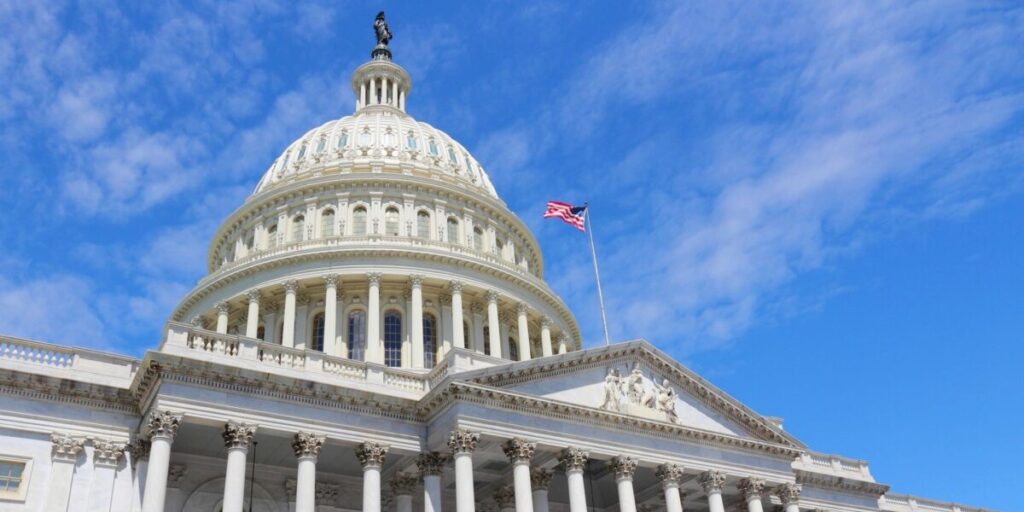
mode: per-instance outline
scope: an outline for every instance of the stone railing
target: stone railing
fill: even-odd
[[[884,511],[893,512],[989,512],[987,509],[930,499],[907,495],[905,494],[887,493],[879,499],[879,508]]]
[[[847,458],[834,455],[824,454],[812,452],[805,452],[798,460],[794,462],[794,467],[814,472],[821,472],[865,480],[873,481],[866,461]]]
[[[0,336],[0,368],[4,368],[62,378],[70,378],[91,383],[128,388],[140,362],[134,358],[79,348],[62,346],[7,336]]]

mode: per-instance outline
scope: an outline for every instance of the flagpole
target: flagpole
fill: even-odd
[[[587,232],[591,251],[593,264],[595,272],[599,302],[605,342],[606,346],[610,344],[609,332],[607,322],[605,308],[598,264],[592,233],[593,227],[588,203],[584,203],[586,219],[585,226],[585,231]]]

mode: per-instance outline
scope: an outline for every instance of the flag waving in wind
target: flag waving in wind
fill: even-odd
[[[543,216],[545,218],[558,218],[582,231],[586,232],[585,225],[585,213],[588,206],[574,206],[570,204],[558,201],[548,201],[546,210]]]

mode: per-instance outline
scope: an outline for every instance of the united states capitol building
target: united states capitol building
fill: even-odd
[[[0,336],[0,511],[391,512],[726,512],[822,511],[971,512],[980,509],[896,493],[873,478],[866,461],[816,451],[785,431],[779,419],[760,415],[642,339],[585,349],[573,314],[546,282],[540,246],[526,225],[502,203],[482,164],[446,133],[406,114],[413,81],[388,50],[390,32],[381,18],[371,59],[352,74],[355,112],[312,129],[281,152],[244,203],[222,223],[208,246],[208,272],[174,309],[158,345],[141,359]]]

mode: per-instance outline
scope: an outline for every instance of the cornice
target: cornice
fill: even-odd
[[[829,490],[868,496],[877,499],[889,491],[890,486],[870,481],[847,478],[838,476],[797,469],[795,471],[797,484],[806,485]]]
[[[138,414],[137,402],[128,390],[110,386],[9,370],[0,370],[0,394],[101,409],[131,414]]]

